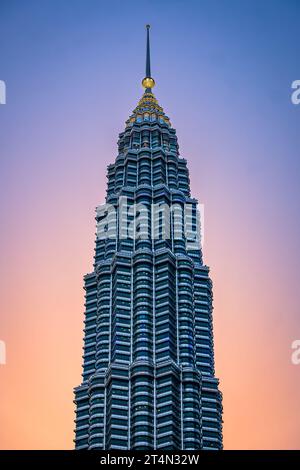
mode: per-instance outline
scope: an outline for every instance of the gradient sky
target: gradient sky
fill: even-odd
[[[216,371],[224,397],[224,445],[226,449],[300,448],[300,367],[291,364],[291,342],[300,338],[299,305],[300,266],[300,180],[300,107],[291,103],[291,83],[300,77],[299,0],[179,0],[125,1],[67,0],[0,0],[0,79],[5,80],[7,88],[7,104],[0,107],[0,190],[1,194],[0,295],[0,339],[6,342],[8,363],[0,368],[0,449],[65,449],[73,447],[74,410],[72,388],[80,383],[84,294],[82,276],[92,269],[95,227],[94,207],[104,201],[106,186],[106,167],[117,155],[117,136],[142,93],[140,82],[144,75],[145,49],[145,23],[151,23],[152,71],[157,84],[155,94],[176,128],[182,156],[188,159],[192,194],[205,204],[205,262],[210,266],[214,287],[214,316]]]

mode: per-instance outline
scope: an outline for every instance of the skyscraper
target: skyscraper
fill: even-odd
[[[173,449],[222,449],[222,400],[214,370],[212,315],[212,287],[208,267],[203,264],[199,235],[199,221],[196,200],[191,197],[187,161],[179,156],[176,133],[152,91],[156,81],[151,77],[150,62],[149,25],[147,25],[146,74],[143,80],[144,94],[126,123],[125,130],[119,135],[118,154],[114,164],[109,165],[106,204],[97,209],[97,233],[93,273],[85,275],[85,316],[83,370],[83,382],[75,390],[76,418],[76,449],[118,449],[122,450]]]

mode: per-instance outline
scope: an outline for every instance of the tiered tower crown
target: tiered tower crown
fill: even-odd
[[[136,122],[148,121],[153,122],[157,121],[161,123],[165,122],[169,126],[171,126],[170,120],[165,114],[162,107],[159,104],[152,91],[152,89],[155,85],[155,80],[151,77],[150,54],[150,42],[149,33],[150,25],[146,25],[147,31],[146,59],[146,77],[142,80],[142,84],[145,89],[145,91],[137,106],[130,117],[126,122],[126,125],[129,126]]]

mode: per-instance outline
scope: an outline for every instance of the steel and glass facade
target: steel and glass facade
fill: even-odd
[[[222,449],[222,399],[214,369],[212,310],[212,287],[208,267],[203,264],[200,242],[190,244],[198,224],[197,201],[191,197],[187,161],[180,157],[176,134],[163,110],[159,105],[151,89],[147,89],[126,124],[125,131],[119,135],[118,154],[114,164],[108,166],[107,202],[116,208],[117,231],[114,236],[97,237],[93,272],[85,276],[85,316],[82,384],[75,389],[76,419],[76,449],[120,449],[124,450],[171,449]],[[107,226],[110,215],[97,213],[97,227]],[[124,227],[120,206],[125,199],[128,206],[128,220]],[[152,207],[173,208],[164,214]],[[185,213],[187,205],[192,208],[187,218]]]

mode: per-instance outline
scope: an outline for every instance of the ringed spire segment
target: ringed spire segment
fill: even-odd
[[[155,85],[155,81],[151,76],[151,70],[150,49],[150,36],[149,29],[150,31],[150,26],[148,23],[146,26],[147,33],[146,50],[146,75],[144,79],[142,80],[142,84],[145,89],[146,92],[151,92],[151,90]]]

